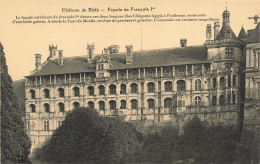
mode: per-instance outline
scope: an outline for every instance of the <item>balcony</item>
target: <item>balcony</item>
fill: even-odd
[[[199,71],[195,71],[194,70],[193,75],[200,76],[202,75],[202,71],[201,70]]]
[[[186,72],[176,72],[175,74],[176,76],[181,77],[186,76]]]
[[[107,78],[105,77],[98,77],[98,79],[97,77],[95,81],[98,82],[103,82],[107,81]]]

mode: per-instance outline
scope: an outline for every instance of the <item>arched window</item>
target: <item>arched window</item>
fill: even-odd
[[[228,98],[227,103],[230,104],[231,102],[231,96],[232,95],[228,94]]]
[[[126,85],[125,84],[121,84],[121,85],[120,89],[121,87],[120,94],[125,94],[126,92]]]
[[[44,105],[45,112],[48,112],[49,114],[50,110],[50,105],[46,103]]]
[[[180,100],[178,100],[178,107],[181,107],[182,105],[182,101]]]
[[[34,104],[31,104],[30,107],[32,113],[36,112],[36,108]]]
[[[126,101],[125,100],[121,100],[121,104],[120,109],[126,109]]]
[[[236,85],[236,75],[233,75],[233,87],[237,86]]]
[[[201,105],[201,97],[197,96],[195,98],[195,105],[196,107],[200,107]]]
[[[178,80],[177,83],[177,91],[185,91],[186,89],[186,84],[184,80]]]
[[[80,93],[79,88],[78,87],[74,87],[73,89],[73,93],[75,94],[72,94],[76,97],[79,97]]]
[[[165,91],[167,92],[172,91],[172,82],[168,81],[164,83],[165,87]]]
[[[31,99],[35,99],[35,90],[30,90],[30,97]]]
[[[101,85],[97,88],[99,88],[99,95],[104,95],[105,93],[105,87],[102,85]]]
[[[232,102],[235,103],[236,103],[236,96],[233,92],[232,94]]]
[[[73,109],[75,109],[79,108],[80,104],[78,102],[74,102],[73,105]]]
[[[65,108],[63,103],[60,103],[58,104],[59,108],[59,112],[64,112],[64,110]]]
[[[219,100],[219,105],[224,105],[225,101],[225,99],[224,95],[220,95]]]
[[[137,93],[138,91],[138,85],[135,83],[133,83],[130,85],[131,89],[131,93]]]
[[[212,105],[215,106],[216,106],[217,98],[218,97],[214,96],[212,98]]]
[[[112,100],[110,102],[109,100],[110,110],[112,110],[116,109],[116,101]]]
[[[105,102],[103,101],[99,101],[99,110],[105,110]]]
[[[109,86],[109,92],[111,95],[116,94],[116,86],[113,84]]]
[[[217,86],[217,82],[216,78],[213,78],[212,81],[213,85],[212,83],[212,86],[214,90]]]
[[[182,103],[182,107],[185,107],[185,100],[183,100]]]
[[[59,88],[58,91],[59,98],[60,97],[64,97],[64,89],[63,88]]]
[[[231,75],[228,75],[228,87],[231,87]]]
[[[94,94],[94,87],[93,86],[89,86],[88,89],[88,94],[89,96],[93,96]]]
[[[148,104],[148,108],[154,108],[155,104],[154,99],[149,99],[147,100]]]
[[[201,80],[200,79],[196,79],[195,82],[195,91],[200,91],[201,89]]]
[[[223,88],[225,87],[225,78],[224,77],[220,77],[220,87]]]
[[[131,102],[131,108],[133,109],[137,109],[138,107],[138,101],[136,99],[132,99]]]
[[[148,89],[149,94],[150,93],[155,91],[155,84],[153,82],[149,82],[147,85]]]
[[[164,101],[164,108],[172,108],[172,98],[165,98]]]
[[[88,102],[88,106],[90,109],[94,109],[94,102],[90,101]]]
[[[44,92],[44,98],[50,98],[50,94],[49,89],[45,89],[43,90]]]

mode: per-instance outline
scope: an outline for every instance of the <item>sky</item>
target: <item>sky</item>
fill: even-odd
[[[260,16],[260,0],[222,0],[218,1],[212,0],[184,0],[178,1],[166,0],[162,1],[156,0],[146,0],[142,1],[134,0],[108,0],[104,1],[84,0],[65,1],[57,0],[58,1],[48,0],[43,1],[37,0],[1,0],[0,13],[0,40],[4,47],[4,51],[6,55],[9,72],[13,80],[17,80],[22,79],[35,69],[35,61],[34,54],[42,54],[42,63],[46,60],[49,55],[49,44],[57,45],[59,49],[64,51],[64,57],[87,55],[86,47],[88,43],[95,43],[95,54],[101,54],[103,49],[111,45],[120,45],[119,52],[125,52],[125,45],[133,45],[134,51],[150,49],[155,49],[175,47],[180,47],[180,38],[186,38],[188,46],[197,45],[202,45],[206,38],[206,25],[210,23],[213,28],[214,21],[176,22],[130,23],[87,23],[65,24],[16,24],[12,23],[16,16],[67,15],[74,15],[76,13],[62,12],[62,8],[80,9],[91,7],[106,10],[102,12],[90,13],[83,13],[86,15],[103,15],[148,14],[206,14],[208,18],[220,19],[220,26],[222,23],[222,13],[227,8],[231,14],[230,19],[231,27],[237,36],[242,26],[247,30],[255,28],[254,20],[247,18],[256,15]],[[124,9],[125,7],[144,8],[156,7],[152,12],[115,12],[107,11],[108,8],[120,8]]]

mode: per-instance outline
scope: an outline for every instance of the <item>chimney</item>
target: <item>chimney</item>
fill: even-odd
[[[35,54],[35,67],[36,65],[35,69],[38,70],[40,69],[41,65],[41,54]]]
[[[93,42],[92,44],[87,44],[88,55],[88,59],[91,60],[93,59],[94,55],[95,46]]]
[[[105,56],[106,54],[107,58],[108,62],[110,62],[110,47],[106,47],[108,48],[104,48]]]
[[[215,41],[220,31],[220,27],[219,22],[215,22],[214,25],[214,39]]]
[[[58,65],[61,66],[63,65],[63,50],[58,50]]]
[[[133,46],[132,45],[128,46],[126,44],[126,64],[131,64],[133,60]]]
[[[184,39],[180,39],[180,41],[181,47],[185,47],[187,44],[187,39],[185,37]]]
[[[206,36],[207,40],[211,40],[212,33],[211,28],[211,24],[207,24],[206,29]]]
[[[54,59],[56,57],[57,45],[55,47],[52,43],[51,47],[49,44],[50,57],[49,55],[48,59]]]

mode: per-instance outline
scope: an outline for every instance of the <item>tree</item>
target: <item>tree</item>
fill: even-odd
[[[116,118],[101,117],[95,110],[81,107],[83,108],[78,108],[68,113],[62,125],[57,129],[56,129],[51,137],[43,146],[40,151],[36,154],[41,160],[45,161],[63,163],[68,162],[81,163],[79,162],[98,163],[102,163],[131,162],[135,161],[135,159],[140,151],[141,147],[141,134],[137,132],[133,125],[128,123],[122,122]]]
[[[17,98],[14,94],[12,84],[12,80],[8,73],[8,68],[6,64],[6,60],[3,46],[0,41],[1,68],[1,163],[11,163],[15,162],[19,159],[27,160],[30,153],[30,148],[31,144],[29,139],[25,131],[25,127],[21,115],[21,111],[19,107]]]

